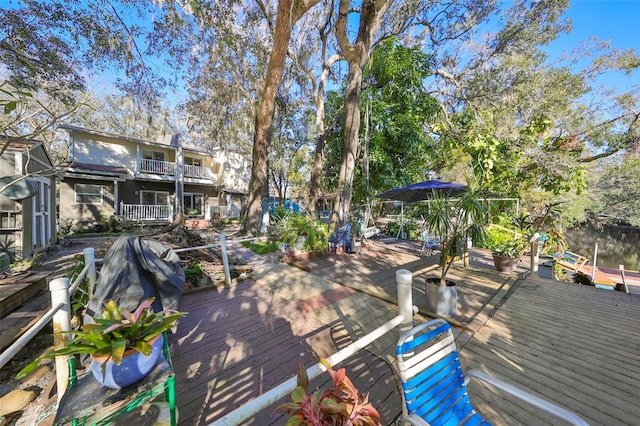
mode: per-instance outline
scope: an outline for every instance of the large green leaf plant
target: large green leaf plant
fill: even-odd
[[[95,318],[95,323],[89,323],[82,325],[79,331],[62,332],[74,335],[73,339],[63,348],[48,353],[36,359],[20,371],[16,377],[18,379],[25,377],[44,359],[58,356],[84,354],[96,357],[106,357],[117,365],[121,364],[125,351],[134,350],[148,356],[152,350],[151,341],[161,334],[172,329],[180,318],[186,315],[186,313],[173,310],[154,312],[152,306],[155,298],[150,298],[142,302],[133,313],[120,308],[114,300],[108,301],[101,318]],[[102,366],[106,369],[106,360]]]

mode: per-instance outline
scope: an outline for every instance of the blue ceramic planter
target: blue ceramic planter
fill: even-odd
[[[157,339],[151,343],[152,347],[152,351],[148,357],[134,350],[130,355],[125,354],[120,365],[116,365],[112,360],[107,362],[104,378],[102,368],[103,362],[92,358],[91,369],[93,374],[96,379],[105,386],[114,389],[118,389],[128,386],[141,380],[148,375],[155,365],[161,353],[164,341],[163,335],[159,335]]]

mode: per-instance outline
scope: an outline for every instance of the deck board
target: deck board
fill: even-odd
[[[465,345],[460,354],[465,368],[479,368],[524,387],[566,407],[580,415],[592,424],[640,424],[640,411],[635,400],[640,384],[640,339],[637,326],[640,320],[640,297],[576,284],[561,283],[540,279],[526,279],[490,320]],[[521,419],[526,410],[514,405],[502,404],[514,418]],[[487,393],[471,395],[486,404],[495,404],[495,399],[483,398]],[[508,424],[497,418],[492,420],[497,424]]]
[[[354,341],[395,316],[395,271],[403,267],[414,272],[414,301],[419,306],[424,303],[424,277],[434,273],[436,257],[416,257],[411,252],[370,245],[360,255],[334,256],[305,261],[303,265],[308,272],[284,265],[267,268],[255,274],[255,281],[244,281],[229,289],[213,289],[184,295],[182,309],[191,313],[180,322],[177,334],[171,337],[171,348],[176,372],[180,425],[205,425],[294,375],[302,361],[307,367]],[[455,329],[464,369],[479,368],[567,407],[592,424],[640,424],[640,411],[635,400],[640,387],[640,296],[538,278],[518,279],[475,266],[467,269],[455,268],[451,274],[459,281],[459,321],[468,331],[464,334]],[[391,424],[401,411],[400,393],[397,379],[393,372],[393,352],[398,333],[391,332],[345,362],[346,372],[360,390],[371,393],[371,400],[383,415],[385,424]],[[481,413],[498,425],[525,424],[556,424],[554,420],[519,402],[496,394],[488,388],[472,383],[470,392]],[[287,415],[274,409],[281,401],[264,410],[245,423],[251,425],[284,425]],[[323,375],[312,381],[312,387],[328,385],[329,375]],[[487,305],[492,296],[505,294],[510,296],[497,305]]]

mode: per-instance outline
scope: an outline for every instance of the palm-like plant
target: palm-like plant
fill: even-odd
[[[425,220],[425,224],[430,234],[440,236],[442,246],[440,260],[440,286],[445,287],[447,274],[461,248],[466,247],[467,238],[475,242],[483,241],[485,234],[485,228],[488,219],[487,210],[481,201],[485,198],[481,189],[470,189],[457,199],[450,199],[434,192]]]

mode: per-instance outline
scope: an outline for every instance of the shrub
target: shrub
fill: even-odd
[[[287,244],[291,247],[295,246],[298,236],[307,236],[303,246],[303,250],[311,252],[316,251],[326,251],[328,247],[329,230],[328,225],[303,213],[295,213],[289,212],[280,219],[271,229],[273,239]]]

